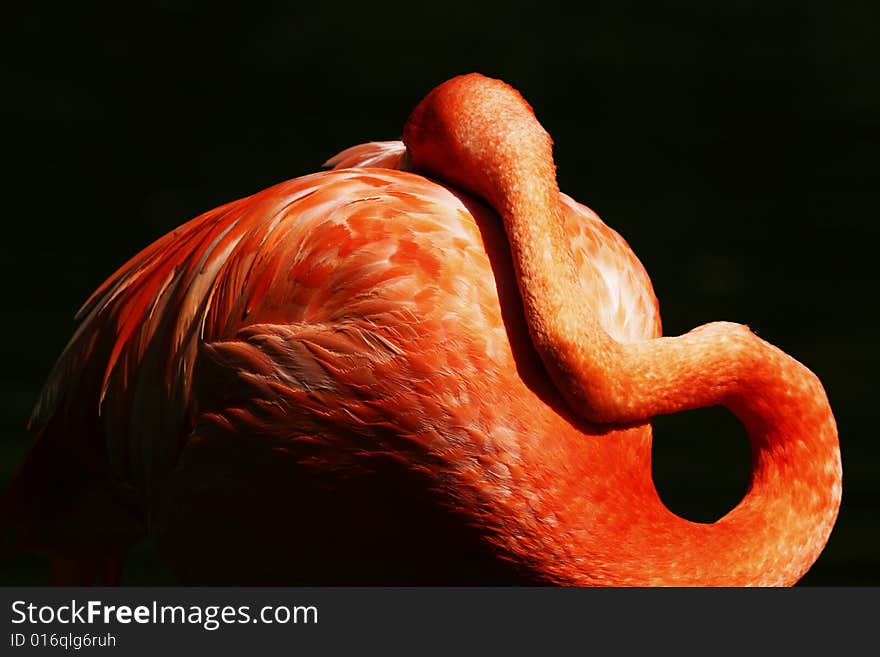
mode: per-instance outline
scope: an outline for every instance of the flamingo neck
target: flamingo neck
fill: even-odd
[[[573,413],[593,423],[643,425],[656,415],[721,404],[736,414],[748,430],[753,452],[753,479],[749,494],[735,510],[713,526],[688,523],[665,510],[645,474],[644,448],[638,458],[610,439],[606,459],[593,454],[581,472],[548,456],[556,453],[582,458],[576,438],[559,447],[554,441],[566,431],[545,432],[520,488],[548,501],[545,512],[572,516],[559,523],[559,536],[541,547],[568,568],[559,581],[590,583],[589,570],[597,564],[615,577],[603,583],[674,583],[781,584],[794,582],[815,560],[827,540],[839,507],[841,472],[836,426],[822,386],[813,373],[739,324],[712,323],[679,336],[626,344],[616,342],[603,330],[593,310],[584,302],[564,233],[550,139],[521,95],[504,83],[474,74],[455,78],[437,87],[416,107],[405,126],[404,137],[411,168],[482,197],[501,215],[509,241],[530,336],[554,385]],[[625,502],[600,515],[609,495]],[[531,530],[524,526],[502,535],[523,536]],[[546,484],[568,476],[576,478],[550,488]]]
[[[649,425],[598,429],[558,415],[548,408],[529,414],[532,439],[524,441],[523,463],[511,497],[494,503],[510,507],[498,535],[519,562],[531,563],[540,576],[560,584],[581,585],[685,586],[778,586],[794,584],[818,558],[834,526],[841,499],[841,466],[836,426],[819,380],[802,365],[756,337],[747,356],[734,356],[734,349],[698,333],[689,347],[707,362],[708,367],[688,376],[694,387],[710,389],[712,367],[741,372],[750,382],[725,398],[725,405],[742,421],[753,449],[751,485],[742,501],[719,521],[709,524],[690,522],[670,512],[661,501],[651,478],[651,433]],[[652,373],[660,383],[682,377],[693,360],[671,361],[663,358]],[[741,359],[736,366],[729,364],[733,357]],[[711,360],[705,350],[719,355]]]

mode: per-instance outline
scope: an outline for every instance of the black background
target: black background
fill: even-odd
[[[840,518],[826,551],[803,582],[809,584],[880,584],[880,450],[876,433],[874,376],[877,369],[877,153],[880,142],[879,5],[866,2],[584,3],[562,10],[545,3],[424,3],[326,2],[248,3],[236,9],[182,2],[5,9],[2,23],[4,194],[2,341],[0,452],[0,484],[8,480],[29,445],[25,423],[44,378],[74,329],[72,316],[83,300],[122,262],[160,235],[201,211],[318,168],[327,157],[356,142],[397,138],[410,109],[430,88],[452,75],[476,70],[519,87],[555,140],[560,186],[624,235],[647,268],[661,303],[665,334],[678,334],[709,320],[741,321],[812,368],[822,378],[838,420],[844,463],[844,499]],[[654,478],[669,507],[693,520],[713,520],[728,511],[744,492],[748,474],[748,445],[735,420],[713,409],[658,420]],[[135,548],[124,578],[130,584],[173,582],[149,543]],[[37,558],[18,558],[0,567],[0,582],[44,583],[46,567]]]

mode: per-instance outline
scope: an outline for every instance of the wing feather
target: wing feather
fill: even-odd
[[[402,141],[381,141],[361,144],[350,147],[324,162],[324,166],[336,169],[358,167],[367,167],[397,169],[404,169],[403,162],[406,149]]]

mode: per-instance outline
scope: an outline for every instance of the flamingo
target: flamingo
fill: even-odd
[[[648,275],[625,241],[588,209],[558,190],[550,139],[519,92],[503,82],[471,73],[440,84],[419,103],[405,124],[402,142],[374,142],[350,148],[328,162],[329,170],[300,177],[214,209],[177,228],[132,258],[92,294],[79,313],[80,325],[51,373],[30,422],[39,428],[32,449],[3,499],[3,519],[16,548],[45,551],[54,583],[118,583],[125,553],[133,542],[150,533],[182,583],[316,584],[537,583],[568,585],[791,586],[810,568],[828,541],[841,501],[841,463],[835,421],[820,380],[806,367],[735,322],[713,322],[676,337],[662,337],[658,306]],[[661,502],[651,478],[651,418],[716,404],[728,408],[744,426],[752,447],[752,482],[740,504],[717,522],[702,525],[674,515]]]

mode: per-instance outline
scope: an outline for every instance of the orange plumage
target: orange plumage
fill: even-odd
[[[840,501],[840,465],[835,424],[819,381],[802,366],[736,324],[710,324],[678,338],[660,338],[660,318],[649,278],[627,244],[591,212],[557,190],[548,138],[518,94],[502,83],[473,75],[454,79],[431,93],[408,120],[404,141],[355,146],[329,162],[338,168],[289,181],[206,213],[165,236],[133,258],[97,290],[80,311],[81,325],[51,374],[31,421],[42,427],[28,460],[5,497],[4,514],[20,546],[49,552],[58,582],[113,581],[128,544],[151,531],[182,581],[217,583],[467,583],[521,581],[572,584],[790,584],[808,569],[826,542]],[[720,403],[729,407],[747,425],[754,452],[753,484],[742,504],[714,525],[698,525],[674,516],[662,505],[651,482],[650,418],[655,414]],[[75,519],[81,531],[63,531]]]

